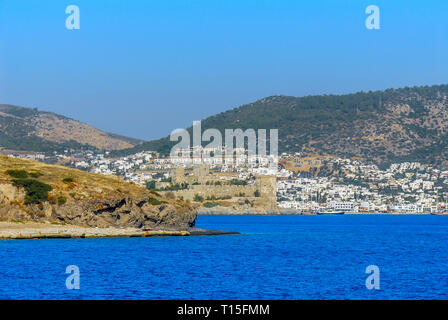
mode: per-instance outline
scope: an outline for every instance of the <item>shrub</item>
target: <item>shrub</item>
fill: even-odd
[[[73,183],[74,181],[74,179],[70,177],[67,177],[62,180],[64,183]]]
[[[230,185],[239,185],[243,186],[247,185],[247,181],[243,180],[236,179],[232,179],[231,181],[230,179]]]
[[[49,185],[39,181],[31,179],[22,179],[18,180],[14,180],[13,183],[16,187],[22,187],[26,190],[25,204],[38,204],[44,202],[48,199],[48,192],[52,190],[52,187]]]
[[[260,193],[259,190],[257,190],[254,192],[254,196],[256,197],[260,197]]]
[[[24,179],[28,178],[28,173],[24,170],[9,170],[8,169],[7,174],[14,178],[20,179]]]
[[[166,201],[161,201],[157,199],[151,197],[150,196],[148,200],[151,205],[159,205],[167,203]]]
[[[146,182],[146,188],[150,190],[152,189],[156,189],[156,182],[155,180],[151,180],[151,181]]]
[[[60,207],[60,205],[64,205],[67,201],[67,198],[63,196],[59,196],[57,199],[57,203]]]
[[[213,202],[206,202],[205,204],[204,202],[204,207],[209,208],[215,207],[219,205],[219,203]]]
[[[201,196],[197,194],[194,196],[194,201],[199,202],[203,202],[204,200],[205,199]]]
[[[38,178],[42,176],[43,174],[37,171],[35,172],[30,172],[28,173],[30,177],[31,176],[33,178]]]

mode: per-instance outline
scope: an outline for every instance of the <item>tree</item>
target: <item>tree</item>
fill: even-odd
[[[197,194],[195,194],[194,199],[194,201],[199,202],[203,202],[204,200],[205,199],[201,196]]]
[[[146,182],[146,188],[150,190],[152,190],[156,189],[156,182],[155,180],[151,180],[151,181]]]

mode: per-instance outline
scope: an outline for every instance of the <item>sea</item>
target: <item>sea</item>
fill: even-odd
[[[262,216],[241,215],[237,216],[198,216],[197,227],[241,232],[237,235],[135,238],[21,240],[0,240],[0,299],[245,299],[326,299],[448,299],[448,216],[420,215],[370,215],[304,216],[296,215]]]

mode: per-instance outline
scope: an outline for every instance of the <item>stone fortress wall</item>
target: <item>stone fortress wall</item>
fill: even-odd
[[[277,189],[275,176],[256,176],[255,184],[245,185],[229,185],[227,181],[220,179],[220,176],[210,173],[209,166],[202,164],[194,166],[191,175],[186,175],[184,167],[176,167],[171,171],[172,183],[177,184],[188,183],[190,188],[173,192],[177,198],[181,197],[185,200],[193,201],[196,195],[203,197],[205,201],[213,197],[218,199],[232,197],[226,201],[232,201],[239,202],[247,199],[256,206],[268,209],[277,209],[277,199],[276,195]],[[216,180],[222,183],[220,185],[215,185]],[[260,193],[258,197],[254,196],[256,192]]]

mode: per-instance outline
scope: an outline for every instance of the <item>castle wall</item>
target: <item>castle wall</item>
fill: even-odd
[[[213,181],[218,181],[218,177],[211,174],[208,165],[202,164],[193,167],[193,175],[189,176],[185,176],[185,170],[181,167],[177,167],[172,170],[172,180],[174,184],[189,183],[189,189],[175,191],[174,193],[178,199],[181,197],[185,200],[194,201],[195,194],[203,197],[205,201],[213,196],[217,198],[229,197],[236,198],[240,198],[240,193],[245,195],[242,197],[250,199],[255,205],[269,209],[277,208],[277,199],[276,195],[277,189],[275,176],[258,176],[255,184],[243,186],[235,185],[214,185]],[[257,190],[260,194],[259,198],[254,195]],[[193,183],[200,183],[200,185],[193,185]],[[212,183],[206,186],[207,181]],[[227,201],[237,200],[239,199],[230,199]]]
[[[190,185],[190,188],[184,190],[176,191],[175,194],[178,198],[182,196],[184,200],[188,200],[193,201],[194,197],[196,194],[201,196],[205,199],[214,196],[220,198],[227,196],[235,197],[239,197],[239,193],[244,193],[246,197],[254,197],[255,190],[258,190],[258,186],[255,185],[251,186],[242,186],[224,185],[220,186],[210,185]]]
[[[188,189],[176,191],[174,193],[177,198],[181,197],[185,200],[194,201],[195,194],[203,197],[205,201],[213,196],[217,198],[230,197],[238,199],[228,199],[228,201],[235,201],[242,198],[247,198],[257,206],[269,209],[273,209],[277,208],[276,185],[276,177],[266,176],[260,176],[254,185],[238,186],[240,185],[207,185],[203,184],[199,185],[190,185]],[[260,193],[260,197],[255,197],[256,190]],[[244,196],[240,196],[240,194],[244,194]]]

